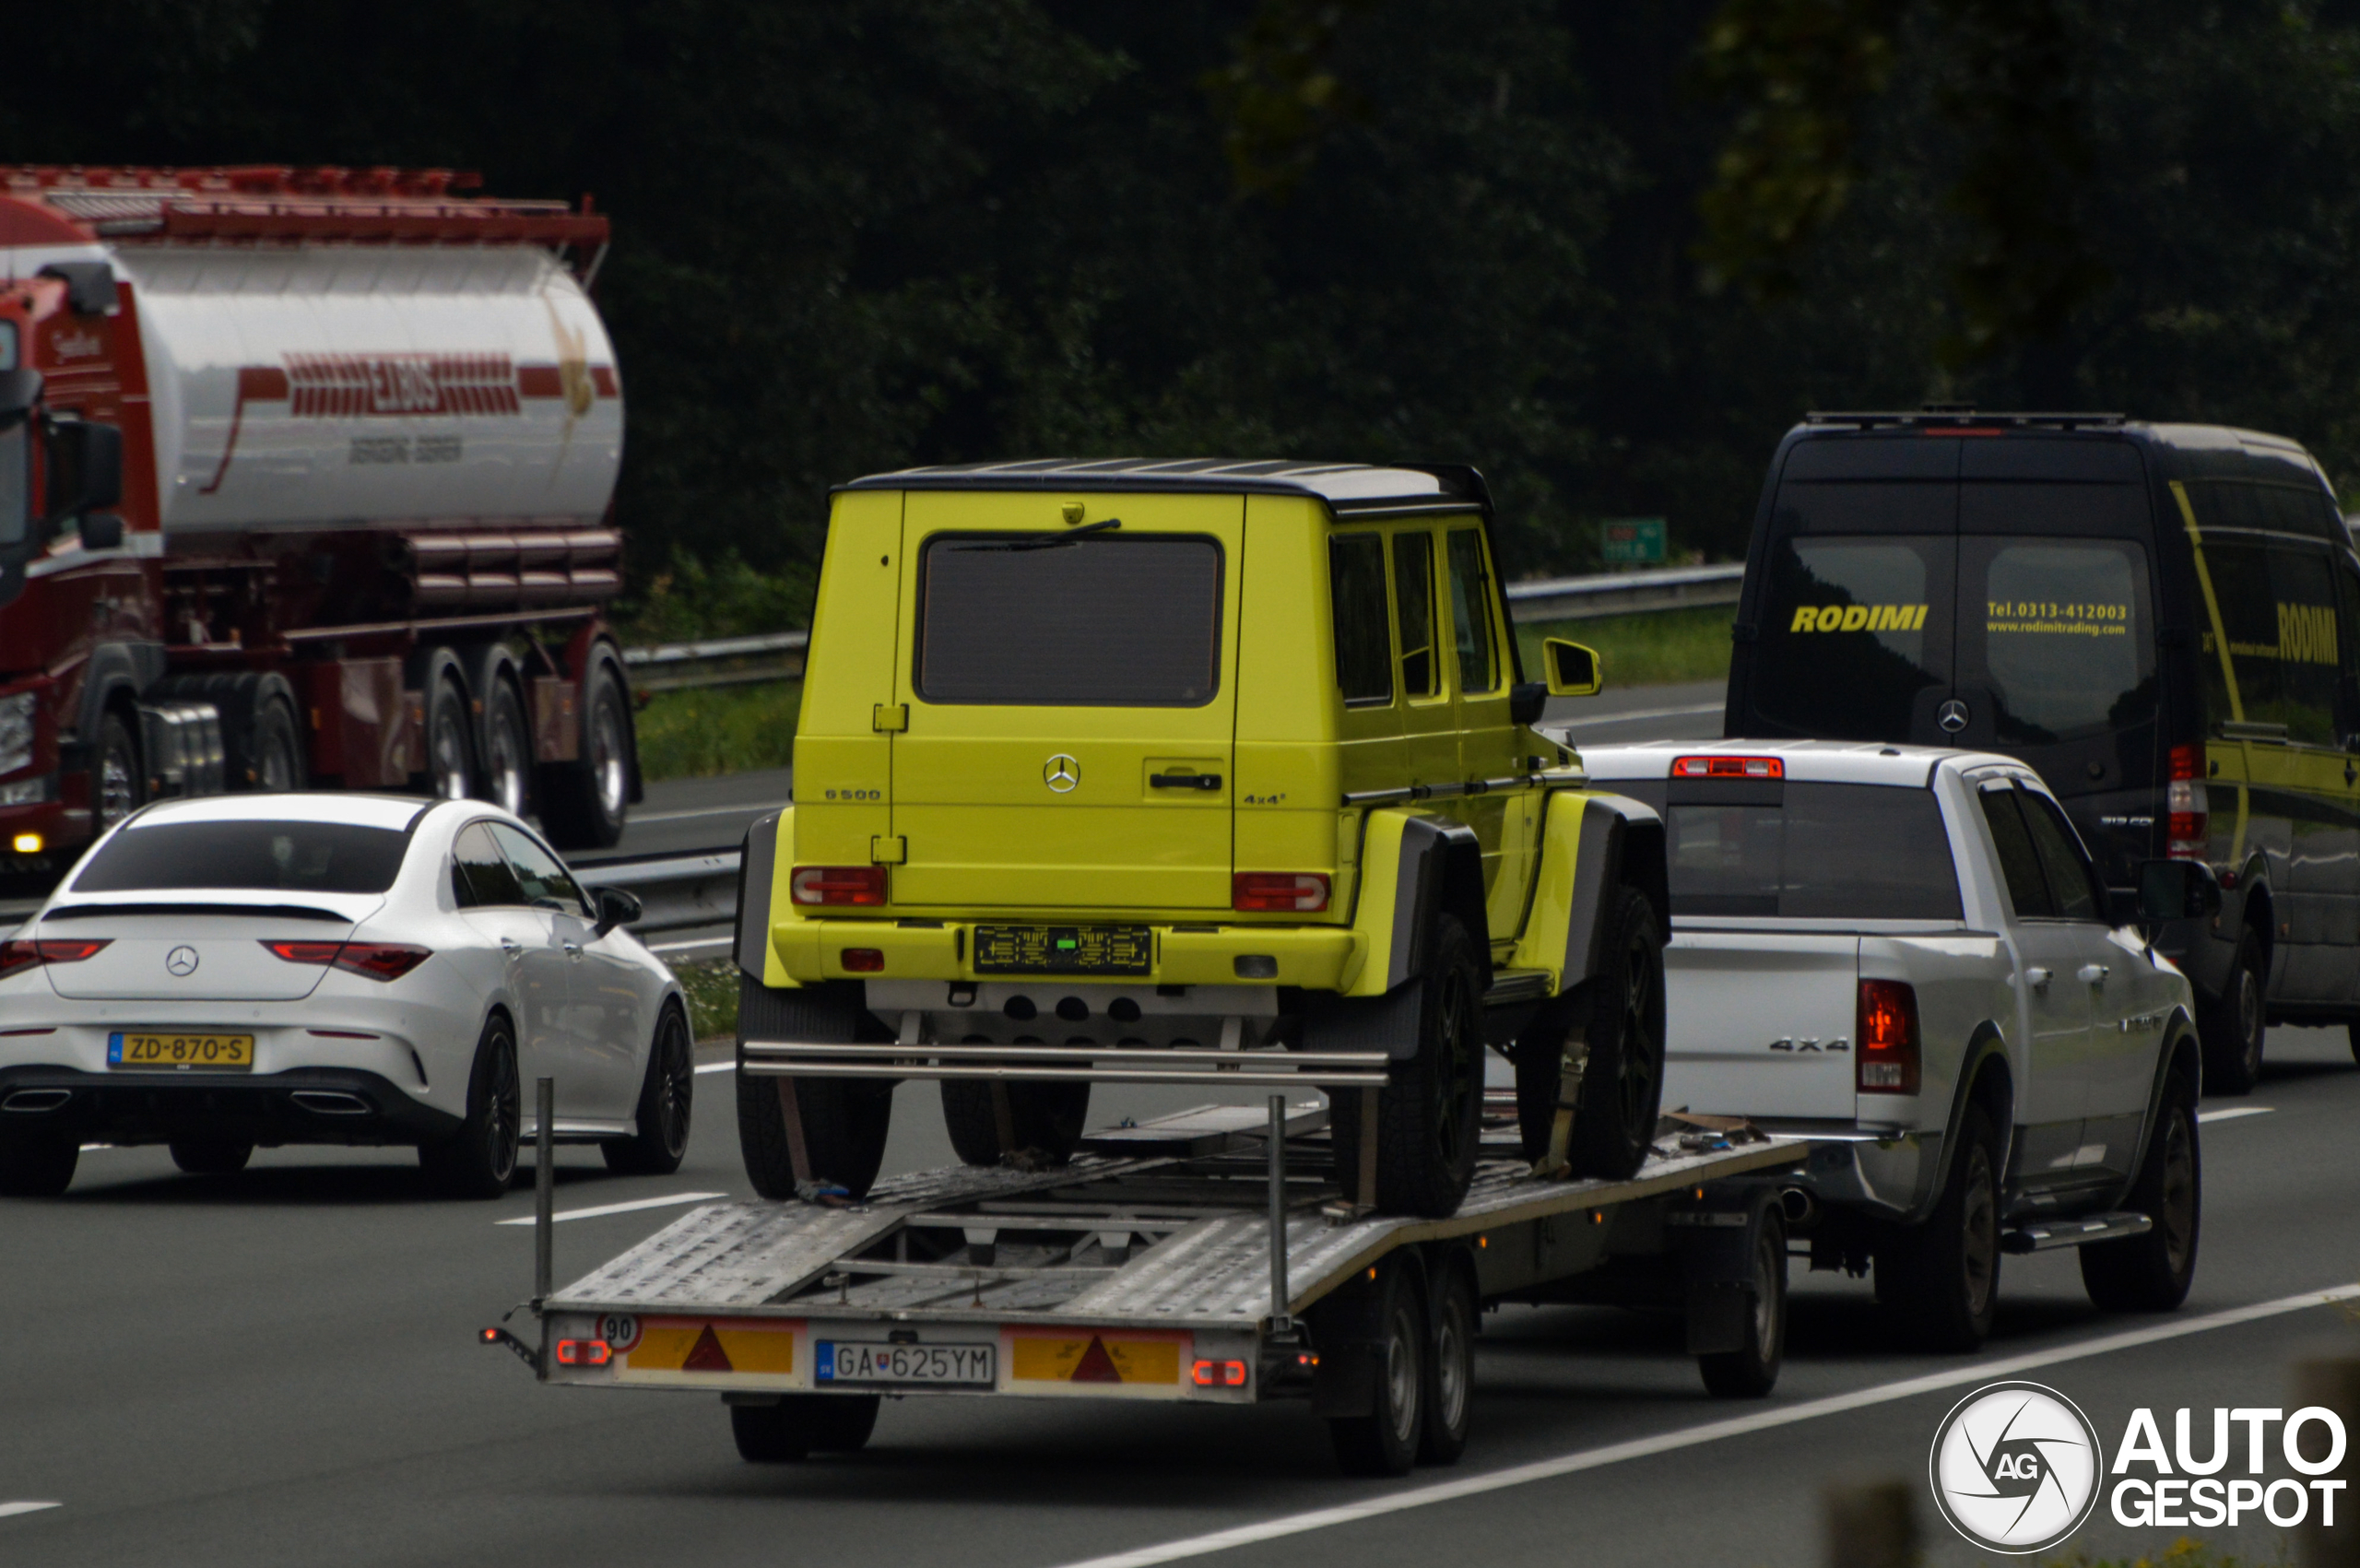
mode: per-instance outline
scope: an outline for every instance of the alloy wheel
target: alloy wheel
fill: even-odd
[[[2193,1242],[2197,1204],[2194,1136],[2187,1112],[2175,1106],[2165,1129],[2164,1166],[2160,1211],[2155,1217],[2163,1231],[2166,1257],[2175,1274],[2185,1268]]]
[[[1968,1149],[1962,1217],[1965,1276],[1969,1315],[1979,1319],[1988,1310],[1996,1276],[1999,1244],[1996,1194],[1988,1151],[1977,1142]]]
[[[1625,1134],[1636,1144],[1651,1142],[1654,1132],[1648,1114],[1655,1102],[1656,1058],[1652,1025],[1656,953],[1651,945],[1634,936],[1626,953],[1620,1068],[1617,1086],[1618,1106]]]

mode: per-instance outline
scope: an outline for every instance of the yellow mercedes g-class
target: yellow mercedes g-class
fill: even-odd
[[[1546,682],[1525,683],[1496,570],[1489,490],[1473,468],[1190,461],[1021,462],[916,469],[858,479],[834,492],[795,748],[794,805],[750,829],[743,856],[736,958],[743,973],[737,1082],[744,1161],[764,1196],[861,1196],[879,1173],[895,1080],[938,1079],[952,1144],[970,1163],[1063,1161],[1076,1147],[1093,1081],[1200,1083],[1235,1091],[1326,1089],[1342,1201],[1390,1213],[1448,1214],[1465,1197],[1480,1143],[1486,1043],[1514,1054],[1526,1151],[1550,1169],[1619,1177],[1635,1170],[1654,1135],[1662,1075],[1665,882],[1661,822],[1646,805],[1587,789],[1576,757],[1533,731],[1547,698],[1599,690],[1595,654],[1552,640]]]

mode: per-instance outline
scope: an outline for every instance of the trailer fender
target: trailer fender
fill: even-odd
[[[1429,1300],[1424,1268],[1414,1248],[1402,1248],[1355,1275],[1351,1281],[1319,1300],[1305,1316],[1318,1362],[1311,1389],[1312,1414],[1323,1418],[1368,1416],[1375,1409],[1377,1382],[1383,1373],[1386,1335],[1382,1314],[1390,1272],[1407,1269],[1412,1274],[1405,1286],[1418,1292],[1420,1300]]]
[[[1424,973],[1434,918],[1443,912],[1457,915],[1471,934],[1479,952],[1488,952],[1489,940],[1480,843],[1471,829],[1450,819],[1403,809],[1379,809],[1369,813],[1363,843],[1358,905],[1353,925],[1361,966],[1343,992],[1352,997],[1388,996]]]
[[[1653,904],[1659,930],[1670,931],[1661,818],[1649,806],[1626,796],[1555,792],[1549,797],[1531,910],[1511,961],[1512,968],[1550,971],[1558,995],[1571,992],[1597,973],[1610,898],[1622,887],[1635,887]]]
[[[163,678],[166,666],[164,649],[160,643],[104,643],[94,649],[85,666],[72,734],[60,736],[61,766],[73,771],[88,765],[85,738],[95,731],[106,709],[118,702],[130,704]]]
[[[1756,1306],[1752,1260],[1763,1230],[1778,1200],[1778,1183],[1768,1181],[1730,1181],[1705,1187],[1701,1200],[1672,1209],[1666,1217],[1682,1279],[1688,1353],[1692,1356],[1731,1352],[1744,1348],[1747,1324]]]

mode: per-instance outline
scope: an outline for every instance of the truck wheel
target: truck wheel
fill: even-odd
[[[435,678],[425,693],[424,738],[427,754],[425,772],[413,777],[413,787],[442,799],[468,798],[473,772],[466,697],[454,677],[443,677]]]
[[[206,1175],[226,1175],[242,1172],[250,1161],[254,1146],[250,1142],[218,1139],[174,1140],[169,1144],[169,1152],[176,1167],[185,1173]]]
[[[69,1187],[78,1162],[79,1143],[70,1137],[18,1133],[0,1134],[0,1197],[47,1197],[61,1196]]]
[[[1933,1351],[1964,1352],[1977,1349],[1989,1333],[1995,1313],[2000,1272],[1999,1138],[1988,1114],[1979,1106],[1969,1106],[1963,1122],[1961,1140],[1946,1185],[1929,1220],[1902,1231],[1875,1256],[1876,1291],[1900,1338],[1917,1348]]]
[[[2086,1291],[2094,1305],[2110,1312],[2168,1312],[2180,1306],[2189,1290],[2197,1259],[2201,1205],[2201,1155],[2196,1119],[2196,1093],[2186,1079],[2175,1073],[2166,1083],[2158,1123],[2151,1132],[2148,1149],[2124,1207],[2151,1216],[2154,1226],[2146,1234],[2080,1248],[2080,1266]]]
[[[1735,1350],[1705,1354],[1698,1358],[1699,1370],[1707,1392],[1718,1398],[1756,1398],[1765,1397],[1775,1386],[1781,1370],[1787,1315],[1787,1243],[1783,1217],[1774,1204],[1765,1209],[1757,1227],[1751,1285],[1754,1308],[1747,1316],[1744,1344]]]
[[[2204,1089],[2227,1096],[2249,1094],[2260,1077],[2266,1033],[2265,984],[2259,940],[2250,926],[2243,927],[2222,997],[2208,1003],[2200,996],[2199,1021],[2203,1055]]]
[[[505,1018],[495,1014],[487,1023],[478,1047],[470,1078],[466,1117],[458,1133],[447,1141],[419,1146],[419,1163],[430,1183],[448,1197],[481,1200],[500,1197],[509,1190],[517,1168],[521,1125],[521,1093],[513,1032]]]
[[[525,816],[531,803],[532,738],[525,720],[522,700],[513,683],[503,678],[495,678],[486,695],[483,731],[482,784],[484,798],[515,815]]]
[[[89,797],[95,832],[103,833],[124,819],[145,801],[144,772],[131,728],[120,713],[110,711],[101,716],[90,767]]]
[[[548,765],[543,773],[542,821],[559,849],[609,848],[619,842],[624,831],[629,803],[631,738],[624,690],[610,662],[596,660],[584,682],[579,760]]]
[[[1567,1153],[1571,1176],[1622,1180],[1636,1173],[1652,1145],[1660,1102],[1665,1063],[1666,1011],[1660,934],[1653,906],[1640,891],[1624,887],[1612,898],[1599,973],[1584,984],[1572,1017],[1586,1025],[1588,1058]],[[1516,1058],[1518,1121],[1528,1159],[1539,1162],[1549,1150],[1561,1084],[1564,1015],[1550,1012],[1516,1044]]]
[[[242,772],[253,774],[247,787],[265,792],[293,792],[305,788],[307,772],[294,713],[285,701],[274,697],[266,699],[255,711],[248,740],[248,759]]]
[[[678,1007],[667,1005],[659,1018],[635,1110],[635,1132],[631,1137],[601,1144],[601,1153],[608,1168],[621,1174],[672,1175],[683,1161],[690,1137],[695,1072],[688,1026]]]
[[[1484,1042],[1481,1014],[1482,973],[1476,946],[1461,921],[1446,914],[1434,926],[1429,972],[1420,979],[1418,1038],[1414,1056],[1392,1064],[1389,1084],[1378,1095],[1377,1182],[1374,1203],[1377,1212],[1442,1218],[1455,1212],[1469,1186],[1480,1143]],[[1330,1096],[1331,1141],[1344,1196],[1348,1202],[1367,1201],[1359,1190],[1362,1091],[1346,1090]],[[1310,1048],[1350,1048],[1349,1025],[1305,1041]],[[1353,1016],[1349,1003],[1341,1018]]]
[[[1417,1459],[1422,1444],[1427,1380],[1423,1365],[1428,1342],[1419,1284],[1413,1272],[1396,1262],[1383,1267],[1379,1320],[1383,1340],[1374,1350],[1377,1357],[1373,1408],[1368,1415],[1329,1419],[1331,1439],[1339,1466],[1349,1474],[1387,1477],[1405,1475]]]
[[[1480,1330],[1480,1307],[1465,1266],[1446,1266],[1428,1303],[1429,1343],[1425,1367],[1425,1414],[1419,1444],[1419,1461],[1430,1465],[1454,1465],[1464,1452],[1471,1425],[1475,1340]]]
[[[795,1169],[777,1077],[745,1072],[743,1045],[747,1039],[814,1043],[853,1043],[863,1032],[864,1010],[857,983],[838,983],[795,989],[772,989],[741,973],[737,1099],[742,1157],[751,1184],[761,1197],[783,1199],[796,1196]],[[890,1080],[801,1078],[793,1079],[811,1178],[842,1187],[856,1199],[866,1196],[881,1166],[890,1124],[893,1084]]]
[[[1028,1153],[1052,1166],[1067,1164],[1079,1140],[1086,1120],[1092,1087],[1088,1082],[1017,1081],[1005,1084],[1014,1138],[1014,1149],[1002,1150],[991,1081],[945,1079],[940,1086],[946,1125],[953,1148],[962,1161],[971,1166],[995,1166],[1006,1153]]]

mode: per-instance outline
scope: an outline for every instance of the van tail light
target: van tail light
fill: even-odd
[[[2205,780],[2208,770],[2204,745],[2200,743],[2171,747],[2168,756],[2166,855],[2169,858],[2200,861],[2207,859],[2209,831],[2209,792]]]
[[[15,973],[47,963],[67,963],[87,961],[111,944],[112,938],[41,938],[30,940],[9,940],[0,946],[0,977]]]
[[[1328,907],[1330,894],[1330,878],[1323,873],[1238,872],[1233,878],[1233,909],[1243,912],[1275,912],[1305,913],[1322,911]]]
[[[1919,1091],[1921,1073],[1920,1036],[1914,988],[1905,982],[1864,978],[1858,982],[1855,1057],[1858,1092],[1914,1095]]]
[[[286,962],[328,966],[385,983],[402,977],[431,956],[431,949],[406,944],[360,942],[338,943],[310,940],[263,941],[261,945]]]
[[[796,904],[812,906],[882,906],[886,902],[887,874],[883,865],[847,867],[796,867],[790,880],[791,899]]]
[[[1783,759],[1771,757],[1715,755],[1697,755],[1675,758],[1670,777],[1683,779],[1783,779]]]

